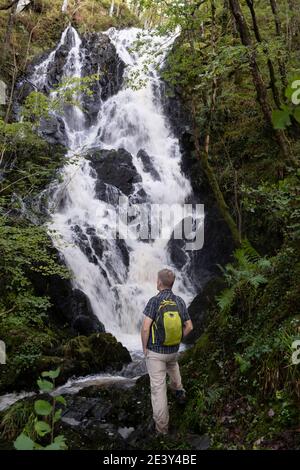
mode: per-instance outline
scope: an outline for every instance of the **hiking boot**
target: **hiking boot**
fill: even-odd
[[[186,402],[186,393],[184,389],[180,390],[176,390],[175,392],[175,396],[176,400],[179,404],[185,404]]]

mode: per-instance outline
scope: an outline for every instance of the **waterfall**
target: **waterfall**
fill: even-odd
[[[67,13],[68,9],[68,0],[63,0],[62,8],[62,12],[65,13]]]
[[[171,264],[167,248],[168,238],[149,241],[126,239],[126,251],[129,258],[128,267],[120,254],[120,246],[112,235],[115,223],[113,204],[97,197],[95,189],[96,179],[89,160],[85,157],[90,149],[116,149],[123,148],[132,155],[134,165],[140,177],[140,182],[136,184],[136,192],[143,190],[149,202],[157,204],[183,204],[191,193],[190,181],[181,173],[181,156],[178,139],[173,135],[162,107],[160,92],[160,79],[154,63],[149,70],[144,70],[145,52],[134,52],[130,49],[141,30],[135,28],[120,30],[112,28],[106,33],[114,45],[119,56],[126,65],[124,86],[117,93],[98,103],[99,111],[95,122],[88,122],[82,110],[75,106],[66,110],[62,117],[65,127],[67,143],[69,150],[66,156],[66,163],[62,171],[63,182],[57,183],[51,202],[51,220],[49,230],[54,242],[74,276],[73,284],[88,296],[94,312],[105,326],[107,331],[111,332],[131,350],[140,350],[139,330],[145,304],[150,297],[156,294],[156,275],[158,270]],[[83,73],[83,57],[86,52],[82,46],[82,41],[74,28],[67,27],[56,50],[68,41],[71,45],[63,66],[62,77],[80,77]],[[57,51],[52,51],[46,60],[36,67],[33,78],[36,88],[47,89],[47,76]],[[177,278],[174,290],[188,302],[193,298],[195,291],[182,270],[178,272],[173,265]],[[141,72],[146,80],[145,86],[137,90],[126,87],[126,79],[137,72]],[[166,54],[174,38],[157,37],[153,39],[158,50]],[[159,179],[145,169],[137,153],[142,149],[150,156],[151,164]],[[112,201],[119,191],[107,184],[106,189]],[[170,236],[175,225],[168,227]],[[98,234],[107,234],[104,241]],[[95,245],[101,248],[98,252]]]
[[[112,0],[111,3],[110,9],[109,12],[109,16],[113,16],[114,10],[114,4],[115,4],[114,0]]]
[[[25,8],[25,7],[31,3],[31,0],[19,0],[17,4],[16,11],[16,13],[18,13],[22,12]]]

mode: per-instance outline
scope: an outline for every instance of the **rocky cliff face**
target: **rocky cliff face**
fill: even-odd
[[[124,64],[117,54],[114,46],[111,42],[107,35],[100,33],[88,33],[82,36],[82,40],[80,48],[80,58],[82,65],[81,73],[83,77],[99,76],[89,86],[91,93],[84,93],[82,97],[82,109],[85,115],[87,125],[92,124],[95,120],[99,111],[102,101],[104,101],[109,97],[118,92],[122,84],[124,68]],[[60,43],[54,52],[46,68],[41,70],[43,85],[40,91],[48,95],[57,86],[62,82],[64,75],[64,69],[67,57],[74,46],[74,38],[72,34],[72,30],[68,28],[64,41]],[[33,82],[38,66],[45,61],[45,58],[50,57],[48,53],[43,53],[32,62],[27,68],[26,72],[17,85],[15,95],[14,106],[15,114],[17,114],[26,97],[33,91],[37,91],[35,83]],[[66,140],[65,126],[63,121],[57,114],[54,119],[47,119],[42,121],[40,131],[41,135],[50,143],[59,143],[66,146]],[[75,66],[71,62],[70,67]]]
[[[231,256],[234,249],[234,244],[229,230],[220,213],[200,162],[194,157],[194,146],[190,116],[181,99],[180,91],[163,81],[160,93],[164,109],[173,131],[179,139],[182,156],[182,170],[190,179],[193,189],[193,197],[187,202],[204,204],[205,219],[204,226],[204,244],[201,250],[186,252],[184,249],[185,241],[172,238],[169,243],[169,251],[171,259],[178,269],[183,269],[187,266],[187,274],[194,280],[199,292],[191,304],[189,310],[190,315],[196,327],[186,342],[192,342],[200,336],[205,320],[205,314],[211,300],[224,286],[219,280],[220,270],[217,265],[223,266],[231,260]]]

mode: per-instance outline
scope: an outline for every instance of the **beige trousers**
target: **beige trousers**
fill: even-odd
[[[151,399],[153,411],[153,418],[155,422],[157,431],[161,433],[168,433],[169,415],[167,393],[166,374],[168,373],[170,380],[170,387],[174,390],[181,390],[182,388],[181,377],[178,363],[177,361],[178,353],[162,354],[148,350],[146,357],[146,363],[148,372],[150,377],[151,393]]]

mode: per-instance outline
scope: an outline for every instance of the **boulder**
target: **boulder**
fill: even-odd
[[[31,279],[37,295],[48,296],[50,300],[51,306],[48,311],[49,320],[61,326],[69,326],[72,334],[91,334],[97,332],[105,332],[105,327],[93,312],[89,299],[84,292],[73,287],[69,279],[63,279],[57,275],[52,275],[46,278],[36,273],[31,273]]]
[[[111,185],[121,191],[124,195],[128,196],[133,193],[135,188],[134,185],[142,181],[141,177],[138,173],[133,163],[131,154],[121,147],[119,150],[96,149],[85,156],[91,163],[91,165],[96,174],[97,178],[95,190],[96,190],[96,194],[99,199],[106,200],[106,185]]]
[[[63,359],[62,368],[62,376],[64,381],[69,377],[74,375],[78,376],[107,371],[121,370],[124,365],[131,362],[131,357],[128,351],[122,344],[117,341],[115,337],[108,333],[96,333],[89,336],[80,336],[70,339],[62,348]]]

